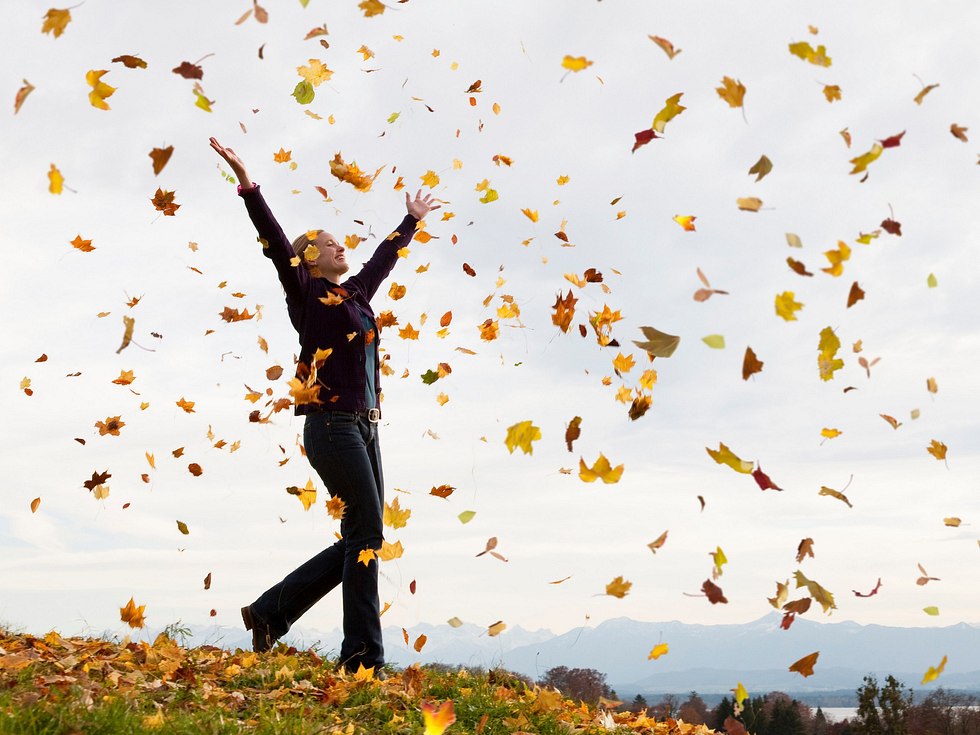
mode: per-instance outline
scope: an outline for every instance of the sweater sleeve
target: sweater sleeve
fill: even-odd
[[[263,254],[273,261],[288,299],[301,304],[304,293],[308,290],[310,283],[310,276],[305,268],[292,265],[294,255],[291,244],[269,208],[261,193],[259,185],[255,184],[251,189],[239,189],[239,195],[243,199],[250,218],[259,236]]]
[[[349,278],[346,282],[353,282],[366,297],[370,301],[393,268],[398,258],[398,252],[401,248],[406,247],[414,236],[417,218],[410,214],[405,216],[399,225],[377,248],[371,257],[356,275]]]

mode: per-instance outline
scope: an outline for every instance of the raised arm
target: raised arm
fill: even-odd
[[[299,303],[305,290],[309,286],[310,276],[303,266],[292,266],[292,260],[294,256],[291,244],[263,198],[258,186],[249,178],[244,164],[240,158],[232,149],[223,146],[212,136],[209,142],[213,150],[226,161],[240,182],[239,193],[242,197],[251,220],[263,243],[263,254],[273,261],[288,298]]]

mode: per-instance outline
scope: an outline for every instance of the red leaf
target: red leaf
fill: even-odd
[[[898,147],[906,131],[902,131],[901,133],[891,136],[885,139],[879,141],[884,149],[885,148]]]
[[[779,491],[783,490],[775,484],[768,475],[761,471],[761,464],[751,473],[761,490],[773,489]]]
[[[655,131],[651,129],[646,129],[634,134],[635,142],[631,152],[635,152],[639,148],[647,144],[651,141],[651,140],[662,137],[657,135]]]
[[[870,597],[877,594],[882,585],[881,579],[879,576],[876,586],[868,593],[862,593],[852,589],[852,592],[858,597]]]

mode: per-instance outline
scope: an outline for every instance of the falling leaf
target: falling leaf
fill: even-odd
[[[83,239],[80,234],[69,243],[75,248],[83,252],[91,252],[96,249],[91,244],[92,240]]]
[[[296,68],[297,73],[307,82],[314,87],[318,87],[322,83],[331,79],[333,72],[317,59],[308,59],[308,66],[300,66]]]
[[[624,465],[620,464],[613,468],[607,458],[601,453],[591,468],[586,465],[583,458],[580,457],[579,476],[584,482],[591,483],[600,478],[606,484],[612,484],[617,483],[620,479],[624,470]]]
[[[583,70],[589,66],[591,66],[593,62],[583,57],[573,57],[569,55],[565,55],[561,64],[562,67],[571,71],[576,72]]]
[[[653,129],[644,129],[634,134],[634,144],[631,151],[633,154],[639,148],[644,146],[654,139],[660,138]]]
[[[355,187],[358,191],[366,192],[370,190],[373,183],[384,167],[378,168],[374,174],[370,176],[361,171],[353,161],[349,164],[345,163],[341,157],[341,153],[337,153],[330,162],[330,168],[331,174],[340,180],[348,183]]]
[[[924,675],[921,684],[925,685],[930,682],[935,681],[944,670],[947,660],[947,656],[944,655],[941,661],[937,667],[930,666]]]
[[[358,552],[357,562],[364,564],[365,568],[369,566],[371,561],[376,558],[376,553],[374,549],[369,548],[365,548]]]
[[[941,581],[940,579],[928,575],[928,574],[924,568],[921,564],[917,564],[922,576],[916,579],[916,584],[920,586],[924,586],[930,581]]]
[[[821,604],[823,612],[827,613],[832,609],[836,609],[836,605],[832,594],[817,583],[809,579],[799,570],[794,573],[797,589],[805,586],[814,600]]]
[[[738,457],[724,444],[720,442],[718,450],[712,450],[709,448],[705,448],[709,456],[718,464],[723,464],[728,466],[737,472],[744,474],[751,474],[755,463],[743,461]]]
[[[819,656],[819,652],[814,652],[800,659],[789,666],[789,671],[799,673],[805,677],[809,677],[814,673],[813,668]]]
[[[926,382],[927,390],[931,393],[936,394],[938,391],[938,386],[935,378],[929,377]]]
[[[145,620],[144,615],[145,605],[136,606],[134,598],[131,598],[125,607],[120,608],[121,621],[129,624],[130,628],[143,628],[145,624]]]
[[[316,500],[317,492],[313,484],[312,479],[308,479],[306,486],[302,488],[291,486],[286,488],[287,493],[296,496],[301,502],[305,511],[309,511]]]
[[[508,428],[505,443],[508,449],[509,453],[513,453],[516,448],[520,448],[525,454],[533,454],[533,449],[532,442],[541,439],[541,432],[539,427],[534,426],[531,420],[526,420],[513,425]]]
[[[823,428],[820,435],[827,439],[833,439],[842,434],[843,432],[835,428]]]
[[[152,161],[153,174],[158,175],[163,169],[169,161],[174,149],[172,145],[165,148],[153,148],[149,154]]]
[[[802,540],[801,540],[798,546],[796,558],[797,563],[802,563],[806,557],[814,558],[813,547],[814,539],[808,537]]]
[[[938,285],[938,280],[934,274],[930,273],[927,279],[927,287],[932,288],[936,288]]]
[[[659,643],[652,649],[648,655],[648,660],[654,660],[658,659],[662,656],[667,654],[669,650],[668,644],[664,643]]]
[[[759,360],[751,347],[747,347],[745,353],[743,360],[742,373],[743,380],[747,380],[752,375],[761,372],[765,362]]]
[[[867,593],[862,593],[852,589],[852,591],[855,596],[865,598],[877,595],[882,585],[882,582],[880,576],[877,581],[876,585],[871,591]]]
[[[922,609],[927,614],[931,616],[938,616],[940,613],[938,606],[928,606]]]
[[[107,70],[89,70],[86,74],[86,82],[93,88],[89,95],[89,101],[92,106],[104,110],[110,110],[109,105],[104,101],[116,91],[117,89],[101,81],[101,77],[109,71]]]
[[[162,212],[166,216],[174,216],[177,209],[181,206],[174,201],[175,191],[165,191],[158,187],[154,195],[150,200],[156,210]]]
[[[640,329],[647,341],[642,342],[634,340],[634,344],[643,349],[652,357],[668,358],[673,354],[680,342],[680,337],[668,334],[651,327],[641,325]]]
[[[840,341],[831,327],[827,327],[821,330],[818,348],[819,352],[818,359],[818,368],[821,379],[825,381],[831,380],[834,376],[834,372],[843,367],[843,360],[836,357],[837,352],[840,347]]]
[[[823,45],[819,45],[817,49],[813,49],[808,42],[798,42],[789,44],[789,49],[790,53],[797,56],[803,60],[818,66],[829,67],[832,62],[831,58],[826,55],[826,50]]]
[[[824,272],[829,274],[834,277],[839,277],[843,272],[843,262],[850,260],[851,249],[847,244],[839,240],[837,249],[825,251],[824,254],[830,263],[830,267],[821,269]]]
[[[36,513],[41,503],[41,497],[36,497],[31,501],[30,506],[32,513]]]
[[[31,83],[24,79],[23,82],[23,86],[19,88],[15,96],[14,110],[14,114],[18,113],[22,105],[26,99],[35,88]]]
[[[494,637],[500,634],[506,628],[506,624],[502,621],[498,621],[488,627],[488,636]]]
[[[921,105],[925,97],[934,89],[941,85],[937,83],[924,86],[920,92],[915,96],[914,100],[916,104]]]
[[[795,312],[802,310],[804,304],[795,301],[795,293],[792,291],[785,291],[781,294],[778,294],[775,298],[775,313],[786,321],[796,321],[797,319]]]
[[[752,473],[752,475],[761,490],[773,489],[779,491],[783,490],[775,484],[768,475],[761,470],[761,465],[760,463]]]
[[[756,182],[758,182],[772,171],[773,166],[771,160],[763,154],[758,161],[749,169],[748,173],[749,175],[756,174]]]
[[[554,325],[558,326],[563,332],[567,333],[575,312],[575,306],[577,299],[569,289],[567,295],[563,298],[560,291],[556,297],[556,301],[553,307],[552,321]]]
[[[412,513],[411,509],[403,509],[400,507],[399,498],[395,497],[390,505],[386,502],[384,503],[383,520],[383,524],[394,529],[401,528],[405,526]]]
[[[675,117],[683,112],[687,108],[679,104],[679,100],[683,95],[683,93],[678,93],[666,99],[664,108],[657,113],[651,126],[651,129],[658,133],[663,133],[666,123],[670,121]]]
[[[761,208],[763,204],[762,200],[756,197],[749,197],[747,198],[739,198],[736,200],[737,206],[740,210],[745,211],[758,212]]]
[[[185,535],[189,535],[189,530],[187,526],[183,521],[177,520],[176,523],[177,527],[181,534]]]
[[[606,594],[612,596],[622,599],[627,595],[632,586],[632,582],[625,580],[622,576],[618,576],[606,585]]]
[[[42,33],[50,33],[56,38],[63,34],[67,25],[71,20],[71,16],[70,9],[59,9],[51,8],[46,13],[43,19],[42,28]]]
[[[364,17],[370,17],[381,14],[385,11],[386,6],[378,0],[362,0],[358,3],[358,7],[364,12]]]
[[[884,149],[882,145],[876,142],[868,152],[850,160],[854,167],[850,172],[850,174],[860,173],[866,171],[868,165],[879,158]]]
[[[668,531],[664,531],[658,538],[648,544],[647,545],[654,554],[665,544],[668,535]]]
[[[709,347],[713,349],[725,349],[725,340],[723,335],[713,334],[712,335],[708,335],[702,338],[702,341]]]
[[[746,88],[741,82],[726,76],[721,81],[722,86],[716,88],[717,94],[733,108],[742,107]]]
[[[720,587],[713,583],[710,579],[706,579],[701,588],[702,593],[706,596],[711,604],[727,604],[728,601]]]
[[[672,59],[681,52],[681,49],[675,49],[672,43],[666,39],[658,36],[648,35],[648,38],[661,48],[667,55],[669,59]]]
[[[95,427],[99,429],[100,436],[110,435],[115,436],[120,436],[119,430],[126,425],[118,415],[114,417],[109,417],[103,422],[99,421],[95,422]]]
[[[141,68],[145,69],[148,66],[146,61],[136,56],[126,54],[128,55],[121,55],[116,57],[111,60],[114,63],[123,63],[125,67],[130,69]]]
[[[947,456],[947,446],[943,443],[933,439],[927,448],[927,452],[938,460],[945,460]]]
[[[338,496],[334,496],[327,500],[326,505],[328,514],[335,520],[342,520],[346,507],[345,502]],[[387,504],[385,507],[387,513]],[[410,515],[410,509],[408,512]]]
[[[848,498],[841,492],[823,485],[818,493],[820,496],[830,496],[842,501],[850,507],[853,507]]]
[[[455,487],[446,484],[432,487],[429,494],[441,498],[447,498],[455,491]]]
[[[859,301],[864,299],[865,293],[859,286],[857,282],[854,282],[850,290],[847,301],[847,308],[849,308]]]
[[[841,100],[841,88],[837,85],[823,85],[823,93],[827,101],[830,103]]]

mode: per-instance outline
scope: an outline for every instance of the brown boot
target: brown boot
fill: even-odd
[[[270,629],[266,622],[253,613],[251,605],[241,608],[242,617],[246,630],[252,630],[252,641],[253,651],[258,652],[265,652],[271,650],[274,642]]]

